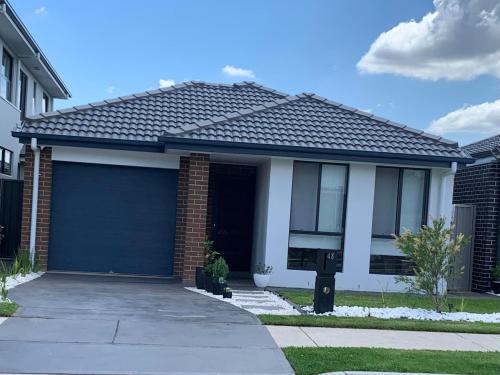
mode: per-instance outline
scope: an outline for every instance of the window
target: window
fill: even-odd
[[[23,117],[27,115],[26,111],[27,93],[28,78],[26,74],[21,70],[20,69],[19,84],[19,108]]]
[[[288,269],[296,269],[309,270],[314,268],[316,254],[315,250],[322,249],[336,250],[338,252],[342,252],[345,215],[345,207],[347,191],[347,182],[348,166],[338,164],[326,164],[303,162],[295,162],[292,186],[292,194],[288,262]],[[342,258],[341,253],[338,258]]]
[[[50,101],[48,96],[46,95],[48,94],[43,93],[42,100],[42,108],[43,112],[49,112],[50,110]]]
[[[12,102],[12,90],[13,68],[13,59],[11,55],[3,48],[2,59],[2,64],[0,70],[0,96],[7,100]]]
[[[397,168],[378,167],[376,173],[374,205],[372,231],[372,236],[382,238],[391,238],[394,234],[398,235],[407,230],[418,231],[422,225],[426,223],[429,174],[429,170]]]
[[[388,274],[392,275],[411,274],[411,264],[396,247],[393,240],[393,235],[399,235],[406,230],[417,232],[426,221],[430,171],[422,169],[400,168],[378,167],[376,171],[371,250],[370,263],[370,273],[377,274]]]
[[[12,175],[12,164],[13,154],[10,150],[3,148],[0,147],[0,173],[3,174],[8,175]]]
[[[36,81],[33,81],[33,87],[32,104],[32,113],[33,115],[37,113],[37,85]]]

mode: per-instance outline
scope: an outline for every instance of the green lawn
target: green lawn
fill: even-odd
[[[0,317],[8,317],[14,314],[16,311],[18,307],[18,306],[16,303],[12,302],[1,302],[0,305]]]
[[[500,353],[436,351],[420,350],[375,349],[367,348],[284,348],[283,350],[290,363],[298,375],[320,374],[325,372],[342,371],[367,371],[408,372],[454,374],[475,375],[500,375]]]
[[[398,330],[421,331],[448,332],[473,333],[494,334],[500,334],[500,323],[462,322],[440,321],[432,321],[401,319],[381,319],[369,317],[360,318],[356,317],[309,316],[311,315],[291,316],[265,315],[258,315],[263,324],[268,325],[306,326],[317,327],[354,328],[363,329],[379,329]]]
[[[358,293],[337,291],[335,295],[335,304],[339,306],[354,306],[377,307],[407,307],[433,309],[432,303],[429,297],[421,296],[413,294],[397,293]],[[479,313],[485,313],[500,312],[500,298],[496,297],[486,298],[476,298],[472,297],[464,298],[450,297],[447,303],[453,303],[455,311],[461,311]],[[302,306],[313,305],[313,292],[309,291],[300,291],[280,290],[279,294],[296,304]]]

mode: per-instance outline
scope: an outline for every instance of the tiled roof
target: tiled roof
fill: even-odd
[[[166,136],[195,140],[282,146],[291,146],[340,151],[370,152],[454,158],[468,158],[469,156],[460,150],[454,142],[399,124],[354,109],[312,94],[302,94],[275,100],[239,113],[226,114],[224,118],[216,118],[197,122],[172,131]]]
[[[229,143],[233,145],[291,147],[331,153],[375,153],[410,157],[464,160],[469,158],[454,142],[333,102],[313,94],[290,96],[250,82],[235,84],[212,84],[201,82],[190,82],[170,87],[97,103],[39,115],[28,119],[14,132],[15,136],[28,138],[36,134],[38,138],[62,137],[66,139],[85,140],[91,139],[108,142],[157,142],[180,142]]]
[[[157,141],[158,137],[168,130],[178,129],[183,125],[227,113],[244,109],[279,98],[287,95],[253,83],[227,84],[212,84],[201,82],[189,82],[174,86],[90,104],[38,115],[27,119],[15,132],[23,133],[27,136],[34,134],[87,137],[94,138],[106,138],[116,140],[141,141]]]
[[[475,157],[485,156],[492,153],[496,149],[500,148],[500,135],[496,135],[470,144],[462,147],[462,149],[468,153],[472,156]]]

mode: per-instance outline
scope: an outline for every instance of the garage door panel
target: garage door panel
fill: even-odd
[[[58,162],[54,162],[53,175],[53,188],[49,250],[49,269],[92,272],[107,272],[154,275],[172,275],[173,253],[175,235],[175,215],[177,180],[177,171],[173,170]]]

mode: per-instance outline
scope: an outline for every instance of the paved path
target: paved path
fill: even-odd
[[[84,276],[54,274],[46,274],[40,278],[12,289],[8,295],[21,306],[15,317],[9,318],[0,325],[0,373],[129,374],[141,375],[146,374],[293,374],[291,367],[265,327],[261,325],[255,316],[234,306],[186,290],[179,284],[157,279]]]
[[[403,349],[455,350],[462,351],[500,351],[500,335],[433,332],[387,330],[355,329],[310,327],[273,326],[266,326],[280,347],[288,347],[292,346],[303,347],[369,347]]]

